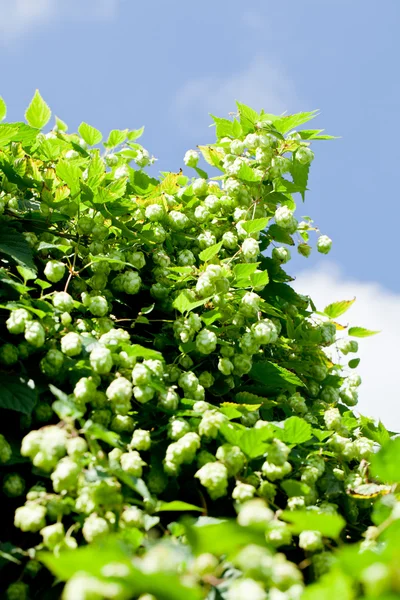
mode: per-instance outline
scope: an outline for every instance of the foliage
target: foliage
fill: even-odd
[[[297,193],[304,200],[313,153],[309,141],[330,138],[317,130],[295,130],[316,115],[312,112],[281,117],[257,112],[241,103],[233,120],[214,117],[217,141],[198,149],[217,175],[210,177],[198,166],[199,151],[188,150],[183,161],[200,177],[164,172],[158,180],[143,170],[155,161],[137,141],[144,130],[113,130],[101,149],[102,133],[88,123],[81,123],[78,134],[68,134],[66,124],[58,118],[50,133],[41,132],[51,117],[50,109],[37,91],[22,123],[0,124],[0,378],[2,493],[6,500],[2,513],[1,578],[8,598],[101,598],[157,600],[266,599],[392,597],[399,593],[398,506],[398,442],[384,426],[353,413],[361,380],[354,372],[358,359],[342,359],[359,348],[337,321],[354,300],[334,302],[318,313],[310,297],[298,295],[288,284],[293,279],[283,268],[294,245],[304,257],[311,253],[310,237],[319,230],[307,216],[300,224],[294,215]],[[317,250],[326,255],[333,242],[324,234],[317,239]],[[357,325],[347,332],[352,338],[375,334]],[[6,104],[0,101],[0,119],[6,116]]]

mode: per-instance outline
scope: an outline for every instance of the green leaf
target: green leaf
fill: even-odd
[[[348,331],[348,335],[361,338],[368,337],[380,333],[380,331],[374,331],[370,330],[360,327],[351,327]]]
[[[105,177],[105,169],[103,161],[101,158],[98,150],[96,150],[92,156],[89,164],[88,171],[88,175],[87,184],[92,190],[96,190]]]
[[[345,300],[332,303],[325,307],[323,312],[327,316],[333,319],[338,317],[345,313],[352,305],[355,302],[356,298],[350,300]]]
[[[133,141],[139,138],[143,135],[145,128],[143,125],[141,128],[129,131],[127,136],[130,141]]]
[[[17,265],[17,269],[20,274],[23,278],[25,283],[30,280],[32,280],[36,279],[37,273],[33,270],[23,266]]]
[[[338,137],[337,136],[325,135],[327,134],[319,135],[325,130],[302,130],[298,132],[303,140],[325,140],[338,139]]]
[[[194,511],[203,512],[204,509],[188,503],[181,501],[173,501],[169,502],[160,502],[157,506],[155,512],[179,511]]]
[[[320,578],[317,583],[313,583],[306,588],[301,596],[302,600],[336,600],[340,597],[340,600],[353,600],[355,597],[353,587],[353,579],[343,573],[338,569],[334,569]],[[385,599],[380,596],[381,600]]]
[[[281,482],[280,486],[285,492],[289,497],[305,496],[310,493],[310,488],[308,485],[296,480],[292,480],[288,479]]]
[[[42,98],[38,90],[36,90],[33,98],[28,108],[25,113],[25,117],[30,126],[39,129],[43,128],[47,124],[50,119],[51,115],[51,111],[49,107],[46,103]]]
[[[36,267],[33,261],[33,255],[32,250],[25,238],[15,229],[10,226],[3,220],[0,224],[0,252],[9,256],[19,264],[33,271],[36,271]]]
[[[361,425],[361,429],[364,436],[382,445],[389,441],[391,438],[391,434],[380,420],[376,425],[375,421],[367,417],[360,415],[359,419]]]
[[[56,125],[58,129],[58,131],[63,132],[63,133],[68,131],[68,127],[66,123],[61,119],[59,117],[55,116]]]
[[[285,420],[283,430],[281,436],[281,440],[289,444],[301,444],[311,439],[313,435],[311,425],[301,418],[296,416],[293,416]]]
[[[96,144],[100,143],[102,139],[102,135],[100,131],[86,123],[82,122],[79,127],[78,130],[81,136],[86,143],[90,146],[96,145]]]
[[[248,106],[237,101],[236,104],[239,114],[239,118],[243,133],[246,134],[250,132],[254,132],[255,128],[255,124],[260,120],[260,115],[253,109]]]
[[[269,361],[265,361],[263,362],[255,363],[252,368],[250,375],[253,379],[262,383],[269,389],[290,389],[294,386],[304,386],[305,384],[292,372],[276,364]]]
[[[351,359],[348,363],[349,368],[353,369],[357,367],[359,364],[361,359],[359,358],[353,358],[355,359]]]
[[[202,525],[185,525],[186,535],[189,545],[192,547],[194,554],[212,553],[218,556],[227,554],[229,556],[235,553],[241,548],[249,544],[256,544],[265,547],[265,539],[263,533],[259,531],[254,531],[249,528],[243,527],[239,525],[233,520],[229,520],[214,524],[214,523]]]
[[[236,174],[237,178],[241,180],[246,182],[253,183],[260,182],[262,178],[261,174],[256,173],[252,167],[245,163],[243,163]]]
[[[250,277],[252,287],[256,288],[267,285],[269,282],[269,276],[267,271],[265,269],[265,271],[258,273],[253,273]]]
[[[222,167],[222,163],[224,156],[222,152],[216,149],[209,146],[203,146],[199,145],[198,147],[202,154],[205,161],[209,164],[217,168],[222,171],[223,171]]]
[[[134,344],[125,348],[124,348],[130,357],[140,357],[146,359],[154,359],[163,360],[163,355],[159,352],[155,350],[144,347],[138,344]]]
[[[0,121],[1,121],[6,117],[7,111],[7,107],[5,102],[3,98],[0,95]]]
[[[373,455],[370,462],[370,472],[372,476],[378,478],[381,482],[394,484],[400,482],[400,463],[399,459],[400,453],[400,438],[396,438],[389,441],[380,449],[378,453]]]
[[[208,247],[200,252],[199,255],[200,261],[201,259],[204,263],[210,260],[219,253],[219,252],[222,247],[223,242],[220,242]]]
[[[271,224],[268,229],[268,235],[274,240],[278,242],[293,246],[294,242],[291,236],[287,231],[275,224]]]
[[[283,134],[314,118],[318,115],[318,109],[310,112],[302,112],[295,114],[281,117],[275,120],[274,123],[275,128],[281,133]]]
[[[309,174],[310,168],[310,164],[301,164],[299,161],[295,160],[295,156],[293,156],[293,160],[291,165],[290,172],[292,176],[294,185],[298,186],[304,190],[302,193],[303,202],[304,200],[305,191],[307,188]]]
[[[343,517],[338,514],[322,514],[314,511],[300,510],[292,511],[284,510],[281,515],[280,518],[290,524],[293,533],[298,534],[305,530],[313,530],[318,531],[324,536],[337,540],[346,523]]]
[[[210,297],[197,301],[193,301],[192,297],[189,294],[187,290],[183,290],[177,297],[173,302],[173,307],[180,311],[182,314],[186,312],[190,311],[197,307],[202,306],[210,299]]]
[[[201,317],[204,323],[208,326],[210,325],[223,316],[221,312],[217,309],[213,309],[215,310],[208,311],[202,314]]]
[[[0,147],[6,146],[9,142],[13,140],[18,129],[15,125],[2,124],[1,126],[0,124]]]
[[[268,218],[260,218],[245,222],[242,226],[245,231],[249,234],[250,234],[264,230],[267,226],[270,220],[269,216]]]
[[[36,402],[37,396],[36,390],[29,385],[25,380],[15,375],[12,377],[4,373],[0,373],[0,387],[1,391],[0,396],[0,408],[7,409],[30,415]]]
[[[233,130],[233,122],[227,119],[217,117],[213,115],[210,115],[216,125],[216,136],[218,140],[224,137],[234,137]]]
[[[114,148],[123,143],[127,138],[129,130],[128,129],[122,130],[120,130],[116,129],[111,131],[106,142],[104,144],[105,147],[110,148]]]
[[[276,432],[276,428],[272,425],[256,429],[247,429],[241,436],[237,444],[240,448],[250,459],[254,459],[264,455],[266,453],[268,446],[267,442],[272,440]]]
[[[52,405],[53,410],[61,420],[68,419],[73,419],[73,420],[83,417],[84,411],[80,410],[72,399],[66,394],[55,386],[49,383],[49,388],[52,393],[57,399]]]
[[[83,431],[90,436],[95,439],[99,439],[112,446],[117,448],[121,447],[121,443],[120,436],[116,433],[108,430],[103,426],[88,419],[85,424]]]
[[[77,164],[70,160],[65,160],[61,159],[57,164],[56,169],[56,173],[59,178],[66,182],[71,191],[73,195],[77,193],[80,189],[79,185],[79,181],[83,174]]]
[[[235,276],[236,280],[235,287],[249,287],[251,284],[250,278],[252,274],[254,274],[258,267],[259,263],[250,263],[246,264],[238,264],[233,267],[233,272]]]

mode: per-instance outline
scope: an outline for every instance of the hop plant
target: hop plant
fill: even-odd
[[[102,151],[94,147],[101,134],[84,122],[75,135],[58,118],[51,132],[43,134],[37,124],[49,111],[38,93],[26,114],[28,125],[1,126],[13,135],[2,138],[0,185],[0,225],[19,234],[25,248],[17,263],[10,255],[1,256],[3,277],[0,358],[2,432],[0,436],[1,492],[4,497],[4,560],[14,558],[2,572],[7,598],[41,597],[48,592],[68,559],[68,580],[60,594],[65,600],[136,597],[149,600],[164,594],[281,600],[299,600],[308,585],[312,598],[329,596],[333,576],[343,596],[397,594],[396,527],[398,512],[396,462],[398,442],[384,426],[350,411],[357,402],[361,380],[345,357],[359,350],[356,342],[342,337],[336,315],[347,303],[322,309],[290,287],[291,276],[284,271],[293,249],[308,257],[318,228],[309,217],[297,222],[295,188],[303,197],[319,131],[297,129],[308,115],[275,116],[239,104],[235,119],[215,119],[217,143],[186,152],[184,166],[195,168],[202,177],[191,178],[184,173],[163,173],[159,181],[144,171],[155,159],[137,140],[140,131],[113,130]],[[198,167],[201,155],[221,171],[217,178],[209,179]],[[333,242],[324,234],[316,239],[317,251],[327,254]],[[367,567],[343,571],[344,559],[357,565],[362,552]],[[338,526],[347,522],[336,537],[322,536],[327,525]],[[32,556],[43,559],[40,576]],[[298,567],[307,564],[305,585]],[[32,218],[35,203],[43,218]]]

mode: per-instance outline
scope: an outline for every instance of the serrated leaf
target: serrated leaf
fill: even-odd
[[[122,130],[120,130],[116,129],[111,131],[106,142],[104,144],[105,147],[110,148],[114,148],[123,143],[127,138],[129,130],[128,129]]]
[[[218,242],[218,243],[208,247],[200,252],[199,255],[200,261],[201,259],[204,263],[210,260],[215,256],[216,256],[222,247],[223,243],[222,242]]]
[[[234,276],[235,274],[236,282],[235,287],[249,287],[251,284],[250,277],[257,269],[259,263],[246,263],[248,264],[242,263],[244,264],[239,264],[234,266],[233,270]]]
[[[262,174],[256,173],[252,167],[245,163],[243,163],[236,174],[237,178],[243,181],[250,183],[255,183],[260,182],[262,178]]]
[[[269,276],[267,271],[265,269],[265,271],[258,273],[253,273],[250,277],[251,283],[254,288],[256,288],[264,286],[268,284],[269,282]]]
[[[7,107],[5,102],[3,98],[0,95],[0,121],[1,121],[6,117],[7,111]]]
[[[246,134],[255,130],[255,124],[260,120],[260,116],[255,110],[244,104],[237,101],[236,105],[238,109],[240,123],[243,133]]]
[[[313,511],[301,510],[292,511],[284,510],[280,517],[284,521],[288,522],[293,533],[298,534],[305,530],[310,530],[319,531],[323,536],[332,538],[337,540],[346,523],[343,517],[338,514],[324,514]]]
[[[250,375],[253,379],[262,383],[271,390],[278,389],[290,389],[294,386],[304,386],[305,384],[292,372],[276,364],[269,361],[263,361],[265,362],[254,363]]]
[[[32,387],[23,379],[15,375],[12,377],[4,373],[0,373],[0,387],[1,391],[0,396],[0,408],[16,411],[30,415],[37,400],[37,391]]]
[[[223,172],[222,166],[222,162],[224,158],[224,154],[220,151],[209,146],[199,146],[198,147],[202,154],[205,161],[209,164],[217,168]]]
[[[96,145],[96,144],[100,143],[102,139],[102,135],[100,131],[86,123],[82,122],[78,129],[79,133],[85,142],[90,146]]]
[[[318,109],[310,112],[302,112],[291,115],[281,117],[275,120],[274,123],[275,128],[281,133],[283,134],[314,118],[318,115]]]
[[[311,425],[301,418],[296,416],[292,416],[284,421],[284,426],[280,438],[285,442],[289,444],[296,445],[304,443],[312,438],[313,434]]]
[[[87,184],[91,189],[96,190],[101,183],[105,177],[105,167],[103,161],[100,156],[98,149],[92,156],[89,165],[88,169],[88,173]]]
[[[261,218],[248,221],[242,224],[243,229],[249,234],[255,233],[256,232],[263,231],[267,226],[270,220],[269,216],[268,218]]]
[[[261,428],[255,429],[247,429],[241,436],[237,444],[240,448],[251,460],[262,456],[266,453],[268,446],[268,442],[274,438],[276,429],[271,423]]]
[[[293,238],[291,236],[287,231],[275,224],[271,224],[268,229],[268,235],[274,240],[278,242],[293,246],[294,244]]]
[[[57,164],[56,169],[56,173],[59,178],[66,182],[70,189],[72,194],[76,194],[79,190],[79,181],[82,176],[82,173],[79,167],[73,161],[61,159]]]
[[[371,336],[380,333],[380,331],[375,331],[369,330],[365,328],[359,327],[351,327],[348,331],[348,335],[350,336],[362,338]]]
[[[128,139],[131,141],[133,141],[139,138],[143,135],[145,128],[143,125],[141,128],[133,130],[130,130],[127,135]]]
[[[293,155],[293,160],[291,166],[290,172],[292,176],[294,184],[306,190],[307,188],[309,174],[310,168],[310,164],[302,164],[294,158],[296,157]],[[304,200],[305,191],[301,192],[303,202]]]
[[[345,300],[332,303],[326,306],[323,311],[325,315],[332,319],[337,318],[346,312],[352,306],[356,299],[355,297],[351,300]]]
[[[14,125],[3,124],[1,125],[0,126],[0,147],[5,146],[10,142],[13,141],[18,130],[18,128]]]
[[[25,113],[25,117],[30,126],[39,129],[43,128],[47,124],[50,119],[51,115],[51,111],[49,107],[40,95],[39,90],[36,90],[33,98],[30,104]]]
[[[233,130],[233,122],[227,119],[217,117],[213,115],[210,115],[212,118],[216,126],[216,136],[218,140],[224,137],[234,137]]]
[[[209,297],[198,301],[194,301],[187,291],[188,290],[183,290],[177,297],[173,302],[173,307],[180,311],[182,314],[186,312],[190,311],[197,307],[202,306],[211,298]]]
[[[0,253],[3,253],[9,256],[19,264],[24,267],[36,272],[36,267],[33,261],[33,255],[32,250],[25,238],[16,230],[3,221],[0,224]]]

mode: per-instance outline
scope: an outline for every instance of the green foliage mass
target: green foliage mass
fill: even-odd
[[[357,325],[349,329],[337,322],[354,301],[337,301],[318,312],[310,297],[297,294],[289,284],[293,279],[284,269],[293,248],[308,257],[315,233],[317,250],[326,255],[332,243],[307,216],[297,222],[295,197],[303,203],[313,154],[310,142],[332,138],[317,130],[299,130],[316,112],[279,116],[256,112],[239,102],[235,119],[214,118],[217,143],[186,152],[183,163],[196,174],[161,173],[159,180],[144,171],[155,159],[137,142],[144,130],[113,130],[102,146],[102,133],[85,122],[74,135],[58,117],[49,134],[41,131],[51,118],[50,109],[37,91],[22,123],[0,123],[0,450],[2,498],[0,560],[1,584],[8,600],[41,599],[242,600],[288,600],[326,598],[396,598],[400,592],[398,536],[399,443],[383,425],[351,412],[358,400],[357,339],[375,333]],[[212,170],[211,178],[198,164],[201,155]],[[6,104],[0,100],[0,120],[6,117]]]

